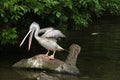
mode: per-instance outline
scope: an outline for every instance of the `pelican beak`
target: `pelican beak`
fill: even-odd
[[[24,38],[19,46],[21,47],[28,35],[30,34],[29,41],[28,50],[30,50],[31,42],[32,42],[32,38],[34,30],[29,30],[25,37]]]
[[[29,39],[28,49],[29,51],[31,46],[32,40],[32,36],[33,38],[34,29],[30,34]]]

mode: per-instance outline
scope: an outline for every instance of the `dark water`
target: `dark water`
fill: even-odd
[[[79,31],[74,31],[68,32],[65,34],[69,37],[64,41],[66,42],[61,42],[66,49],[73,43],[75,43],[79,44],[82,48],[82,50],[78,57],[77,64],[78,67],[81,73],[81,75],[77,76],[64,74],[60,74],[51,72],[46,72],[47,75],[55,77],[59,79],[60,80],[119,80],[120,78],[120,17],[108,17],[106,18],[98,19],[96,23],[88,27],[90,28],[84,28]],[[27,55],[27,50],[22,51],[21,49],[17,48],[15,48],[15,49],[11,51],[9,50],[0,54],[0,80],[36,80],[36,78],[32,76],[34,76],[40,73],[42,71],[36,71],[18,70],[18,71],[14,69],[11,67],[14,63],[18,61]],[[63,54],[57,54],[57,56],[61,55]],[[25,47],[24,48],[25,50]]]

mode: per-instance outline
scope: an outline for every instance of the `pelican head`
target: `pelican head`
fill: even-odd
[[[30,34],[29,39],[28,49],[29,51],[31,46],[33,34],[36,30],[40,30],[39,29],[39,24],[35,22],[33,22],[30,26],[29,30],[25,37],[23,39],[20,45],[20,48],[29,34]],[[39,31],[37,31],[37,32],[38,32]]]

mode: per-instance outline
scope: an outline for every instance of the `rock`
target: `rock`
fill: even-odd
[[[76,44],[72,44],[70,47],[69,54],[67,57],[66,61],[65,62],[55,58],[56,59],[50,60],[48,56],[47,58],[44,54],[37,55],[27,59],[23,59],[13,65],[13,67],[20,68],[31,68],[42,69],[55,71],[63,73],[78,74],[79,74],[79,70],[76,66],[77,57],[80,52],[81,48],[80,46]]]

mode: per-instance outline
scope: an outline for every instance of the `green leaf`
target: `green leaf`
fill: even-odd
[[[56,16],[58,19],[61,15],[61,13],[60,12],[56,12]]]
[[[4,8],[8,8],[9,3],[8,2],[4,2],[3,6],[4,4]]]
[[[16,4],[14,7],[14,11],[17,11],[18,6]]]
[[[1,17],[4,17],[4,15],[5,14],[1,13]]]
[[[38,8],[34,8],[34,13],[36,13],[40,10]]]

